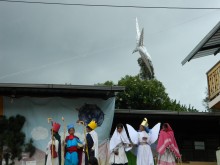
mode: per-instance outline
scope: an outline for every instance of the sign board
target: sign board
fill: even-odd
[[[196,141],[194,142],[195,150],[205,150],[205,143],[202,141]]]

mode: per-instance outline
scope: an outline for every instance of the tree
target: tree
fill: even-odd
[[[208,103],[209,105],[209,96],[208,89],[207,87],[205,93],[206,95],[202,102],[204,107],[206,108],[206,111],[211,112],[215,111],[215,109],[210,109]]]
[[[140,67],[140,71],[139,74],[141,79],[149,80],[155,78],[154,75],[154,69],[151,65],[151,69],[153,73],[153,74],[152,76],[146,65],[142,59],[143,58],[138,58],[138,63]]]
[[[125,91],[121,92],[116,95],[116,108],[123,109],[130,109],[151,110],[166,110],[181,111],[185,111],[196,112],[197,110],[192,107],[189,106],[188,109],[185,105],[181,105],[179,101],[178,104],[176,100],[171,100],[165,90],[165,88],[161,82],[154,78],[149,80],[145,79],[140,79],[139,76],[131,76],[127,75],[120,80],[119,80],[117,85],[124,86],[125,86]],[[103,83],[101,84],[105,84],[107,83]]]
[[[185,105],[181,105],[179,101],[177,104],[176,100],[171,100],[165,90],[165,88],[161,82],[157,80],[154,76],[154,69],[152,63],[150,66],[153,73],[152,75],[146,65],[142,58],[139,58],[138,61],[139,67],[140,65],[140,70],[139,75],[135,76],[131,76],[127,75],[120,80],[119,80],[117,85],[124,86],[126,87],[125,92],[118,93],[116,97],[116,108],[123,109],[131,109],[156,110],[164,110],[183,111],[196,112],[199,111],[189,105],[188,109]],[[105,81],[107,82],[95,84],[98,85],[104,85],[111,86],[115,84],[111,81]]]
[[[25,152],[29,152],[29,157],[32,157],[34,154],[36,150],[36,149],[33,145],[33,139],[30,139],[28,143],[26,144],[25,145],[25,149],[24,150]]]
[[[3,134],[4,136],[4,132],[5,130],[3,129],[7,128],[7,120],[5,116],[0,116],[0,165],[2,165],[3,155],[3,151],[4,141],[4,137]]]
[[[118,85],[125,86],[126,88],[125,92],[118,93],[116,101],[116,107],[121,108],[125,108],[146,109],[160,109],[163,103],[164,101],[165,103],[168,98],[169,100],[167,93],[165,93],[165,89],[161,82],[157,81],[156,79],[146,80],[142,80],[137,76],[132,77],[127,75],[118,82]]]
[[[118,81],[118,85],[121,85],[126,87],[125,92],[118,93],[116,100],[116,107],[121,109],[128,108],[136,109],[155,110],[164,110],[185,111],[198,111],[193,108],[187,108],[179,103],[176,102],[176,100],[171,100],[165,90],[165,88],[161,82],[156,79],[145,80],[141,80],[138,76],[128,76],[128,75]]]
[[[114,82],[112,81],[107,81],[103,83],[98,83],[94,85],[100,85],[113,86],[114,84]]]
[[[30,139],[29,143],[25,144],[25,135],[22,131],[22,128],[25,122],[25,117],[24,117],[20,115],[16,115],[15,117],[13,116],[8,118],[8,119],[4,116],[1,117],[0,124],[0,131],[1,129],[0,136],[0,149],[1,157],[0,164],[2,164],[3,157],[5,159],[6,165],[8,165],[10,159],[13,162],[10,164],[14,164],[14,160],[17,158],[19,160],[22,158],[21,155],[23,151],[24,150],[30,152],[30,153],[32,156],[35,151],[35,147],[32,145],[33,141],[31,140]]]

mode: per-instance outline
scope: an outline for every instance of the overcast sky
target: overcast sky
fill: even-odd
[[[146,47],[152,58],[156,78],[163,83],[169,96],[173,99],[177,99],[183,104],[189,105],[190,104],[201,111],[205,109],[202,104],[202,100],[205,96],[207,84],[206,72],[220,59],[220,55],[214,56],[209,56],[193,60],[183,66],[182,67],[181,62],[201,40],[220,20],[220,10],[190,10],[156,9],[116,8],[98,7],[68,6],[31,4],[0,2],[0,83],[32,83],[61,84],[70,83],[74,85],[90,85],[111,80],[117,83],[120,79],[126,75],[137,75],[139,72],[139,66],[137,62],[139,55],[138,53],[132,54],[136,41],[135,17],[138,18],[140,28],[144,27],[144,42]],[[89,0],[71,1],[48,0],[47,2],[57,2],[76,3],[99,4],[153,6],[204,7],[220,7],[220,0],[209,1],[205,0],[153,0],[137,0],[94,1]]]

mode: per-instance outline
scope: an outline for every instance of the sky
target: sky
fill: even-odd
[[[137,60],[140,56],[138,53],[132,54],[136,43],[136,34],[135,19],[138,18],[140,28],[144,28],[144,43],[151,56],[156,78],[162,82],[171,99],[175,99],[182,104],[193,106],[200,111],[206,111],[201,101],[206,97],[207,79],[206,74],[209,69],[220,60],[220,56],[208,56],[190,61],[182,67],[181,62],[219,21],[220,9],[201,10],[141,8],[125,8],[54,5],[31,4],[0,2],[0,83],[23,83],[46,84],[92,85],[110,80],[116,83],[126,75],[137,75],[140,69]],[[137,0],[79,0],[44,0],[44,2],[52,2],[75,3],[93,4],[149,6],[156,7],[160,6],[179,7],[220,7],[220,0],[214,0],[210,1],[204,0]]]

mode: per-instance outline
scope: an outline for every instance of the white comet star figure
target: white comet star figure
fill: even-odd
[[[148,70],[150,74],[150,77],[154,77],[154,74],[153,67],[150,54],[148,53],[146,47],[144,45],[144,28],[142,28],[141,34],[140,32],[137,17],[136,19],[136,29],[137,33],[136,40],[136,47],[133,52],[134,53],[138,51],[141,57],[141,58],[144,62],[145,63]]]

